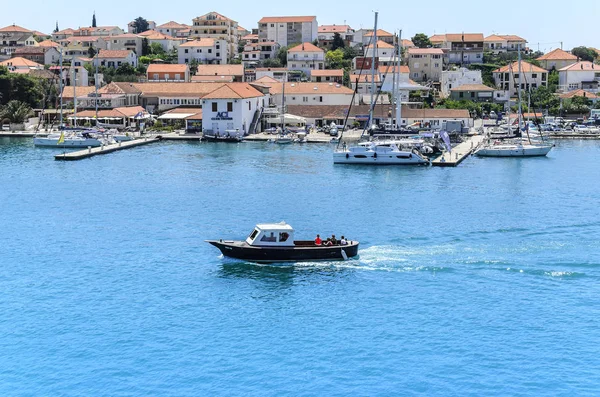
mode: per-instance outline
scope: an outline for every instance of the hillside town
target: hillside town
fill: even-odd
[[[423,125],[439,130],[451,119],[472,127],[475,119],[488,118],[515,108],[520,90],[524,96],[523,110],[535,116],[564,116],[589,117],[591,109],[599,107],[600,66],[596,64],[600,50],[583,46],[567,49],[558,47],[545,54],[528,45],[528,40],[515,34],[475,33],[417,34],[404,38],[401,32],[318,24],[317,16],[265,16],[253,26],[243,27],[234,20],[217,12],[208,12],[189,21],[156,23],[138,16],[125,27],[98,25],[93,14],[90,27],[57,27],[49,34],[14,24],[0,29],[0,118],[3,123],[19,124],[34,114],[45,124],[58,124],[59,113],[69,123],[91,126],[99,122],[118,128],[152,125],[156,128],[184,130],[189,133],[219,133],[234,130],[248,136],[275,127],[288,115],[316,128],[331,124],[361,127],[371,113],[374,124]],[[401,100],[401,120],[394,120],[395,97]]]

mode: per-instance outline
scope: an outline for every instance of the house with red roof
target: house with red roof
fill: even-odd
[[[138,64],[138,58],[135,52],[131,50],[100,50],[96,56],[93,60],[94,67],[97,63],[100,66],[116,68],[124,64],[129,64],[135,68]]]
[[[355,31],[348,25],[337,25],[322,25],[318,27],[318,35],[319,45],[322,47],[328,47],[332,44],[335,34],[339,34],[341,38],[347,46],[354,40],[354,35]]]
[[[429,38],[435,48],[442,48],[447,55],[446,58],[449,63],[462,65],[467,64],[472,64],[483,63],[484,37],[482,33],[449,33],[442,35],[435,35]]]
[[[275,59],[280,48],[278,43],[270,41],[258,41],[258,37],[255,42],[252,38],[252,40],[247,42],[244,46],[244,50],[241,55],[242,64],[246,67],[253,67],[260,66],[267,59]]]
[[[258,23],[258,35],[260,40],[277,42],[282,46],[286,46],[297,43],[312,42],[318,38],[318,25],[316,16],[273,16],[271,17],[263,17]]]
[[[20,70],[29,70],[33,69],[42,70],[44,69],[44,65],[38,63],[22,57],[16,57],[0,62],[0,66],[7,67],[10,72],[16,72]]]
[[[578,57],[559,48],[554,50],[541,56],[536,59],[540,63],[541,67],[545,68],[547,70],[558,70],[573,64],[578,61]]]
[[[519,62],[515,62],[497,69],[492,72],[496,85],[501,90],[508,91],[511,96],[515,96],[518,95],[518,89],[520,84],[521,90],[525,90],[534,89],[541,86],[547,86],[548,78],[548,71],[542,68],[525,61],[521,61],[519,66]]]
[[[190,82],[190,72],[188,64],[168,64],[156,63],[148,65],[146,73],[148,83],[149,82]]]
[[[178,38],[188,38],[190,34],[190,26],[173,21],[169,21],[169,22],[156,26],[154,30],[166,35]]]
[[[32,31],[13,24],[9,26],[0,29],[0,59],[5,59],[10,58],[18,47],[29,46],[36,46],[38,45],[35,39]]]
[[[559,90],[563,92],[578,90],[587,90],[595,93],[599,92],[600,76],[600,65],[587,61],[580,61],[559,69]]]
[[[309,42],[305,42],[287,50],[287,66],[288,70],[298,70],[303,72],[310,78],[312,70],[321,70],[325,69],[325,54],[324,50]]]
[[[13,53],[13,57],[22,57],[41,64],[46,65],[56,64],[59,62],[60,54],[56,47],[36,46],[17,47]]]
[[[217,135],[236,134],[245,135],[256,132],[260,124],[260,118],[261,110],[269,105],[269,96],[266,91],[262,91],[248,83],[228,83],[203,96],[202,100],[203,118],[203,132],[212,135]]]
[[[493,34],[484,38],[484,49],[490,51],[495,54],[510,52],[517,52],[520,46],[521,51],[525,51],[527,42],[526,40],[518,36],[514,35],[499,35]]]
[[[114,35],[106,38],[107,42],[107,49],[112,50],[131,50],[135,52],[140,57],[142,53],[142,37],[135,34],[125,33],[126,34]]]
[[[193,23],[190,29],[190,38],[211,38],[219,40],[225,40],[228,44],[228,57],[237,53],[237,50],[239,39],[242,35],[238,29],[238,22],[231,19],[223,15],[213,11],[193,19]]]

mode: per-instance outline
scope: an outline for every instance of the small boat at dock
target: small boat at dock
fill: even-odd
[[[346,241],[345,245],[338,244],[332,245],[318,245],[312,240],[294,240],[294,229],[284,222],[268,224],[258,224],[244,241],[234,240],[205,240],[219,249],[224,256],[259,263],[297,262],[304,261],[322,261],[345,260],[357,256],[359,241]]]

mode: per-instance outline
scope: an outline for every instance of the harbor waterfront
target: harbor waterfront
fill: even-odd
[[[0,138],[0,186],[2,241],[0,288],[0,395],[174,395],[332,396],[353,395],[597,395],[600,391],[599,331],[600,305],[600,235],[598,169],[600,142],[591,140],[556,140],[552,152],[544,158],[479,158],[468,155],[457,168],[344,166],[331,163],[334,145],[277,145],[259,141],[234,144],[165,140],[75,162],[53,161],[60,149],[34,148],[31,138]],[[284,266],[247,264],[224,258],[204,240],[224,235],[243,240],[257,223],[284,221],[294,225],[298,239],[335,235],[361,241],[358,259]]]

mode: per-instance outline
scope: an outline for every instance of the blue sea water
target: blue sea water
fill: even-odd
[[[600,395],[600,185],[600,142],[561,141],[546,159],[487,159],[471,157],[455,169],[333,166],[330,146],[306,145],[159,143],[76,162],[54,162],[54,150],[33,148],[30,139],[0,139],[0,395],[82,396],[213,395],[275,396],[474,395]],[[348,262],[312,263],[284,267],[257,265],[224,259],[205,238],[243,238],[257,222],[283,220],[294,226],[298,237],[313,238],[316,233],[343,235],[361,241],[360,258]]]

